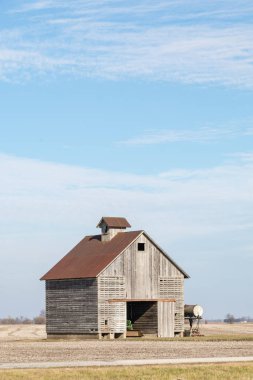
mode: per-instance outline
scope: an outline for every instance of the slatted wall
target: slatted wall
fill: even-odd
[[[97,281],[94,277],[93,279],[82,279],[60,280],[50,280],[46,281],[46,329],[48,334],[92,334],[97,332]]]
[[[124,333],[126,330],[126,302],[109,302],[109,300],[116,299],[126,298],[125,281],[125,276],[102,276],[98,278],[98,324],[100,333]]]
[[[180,277],[159,277],[159,298],[172,298],[176,299],[175,306],[175,332],[182,332],[184,329],[184,279]]]

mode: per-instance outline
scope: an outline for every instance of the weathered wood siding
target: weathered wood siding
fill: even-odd
[[[126,298],[131,299],[174,298],[177,300],[175,309],[176,317],[175,332],[179,332],[183,331],[183,325],[182,323],[184,315],[183,307],[184,305],[184,289],[183,285],[184,281],[184,276],[177,268],[143,233],[138,239],[117,258],[102,272],[100,276],[125,276],[125,282]],[[162,292],[160,286],[160,278],[176,279],[176,284],[173,291],[171,282],[169,281],[163,283]],[[145,251],[138,251],[138,243],[145,243]]]
[[[48,334],[90,334],[98,331],[98,314],[97,309],[98,305],[97,298],[97,279],[91,279],[51,280],[46,281],[46,329]]]
[[[174,329],[175,331],[174,322],[174,312],[175,314],[174,307],[174,302],[160,302],[159,300],[158,305],[158,337],[174,337]]]
[[[160,298],[172,298],[176,299],[175,308],[175,332],[182,332],[184,329],[184,279],[180,277],[161,277],[163,276],[159,277],[159,289],[160,293],[159,294]]]
[[[124,333],[126,329],[126,302],[115,302],[111,303],[107,301],[110,299],[119,299],[126,298],[125,280],[125,276],[100,276],[98,279],[98,327],[99,333]]]

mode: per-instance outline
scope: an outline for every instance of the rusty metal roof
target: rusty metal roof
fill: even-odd
[[[100,227],[101,223],[104,221],[107,226],[111,228],[124,228],[131,227],[131,226],[126,219],[127,218],[121,217],[102,217],[100,221],[97,226],[98,227]]]
[[[129,232],[119,232],[112,240],[105,242],[101,242],[101,235],[87,236],[80,242],[50,270],[40,279],[42,280],[71,279],[76,278],[86,278],[97,277],[100,273],[103,270],[142,233],[144,231],[131,231]]]

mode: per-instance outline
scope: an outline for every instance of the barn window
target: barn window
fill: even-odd
[[[145,251],[145,243],[138,243],[138,251]]]

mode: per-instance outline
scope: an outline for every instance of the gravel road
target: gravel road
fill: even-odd
[[[196,364],[219,363],[232,363],[253,362],[253,357],[229,357],[225,358],[219,357],[213,358],[190,358],[168,359],[151,359],[125,360],[103,361],[75,361],[53,362],[14,363],[8,363],[0,364],[0,369],[24,369],[47,368],[61,368],[80,367],[109,366],[133,366],[140,365],[138,366],[155,365],[167,365],[190,364]]]

